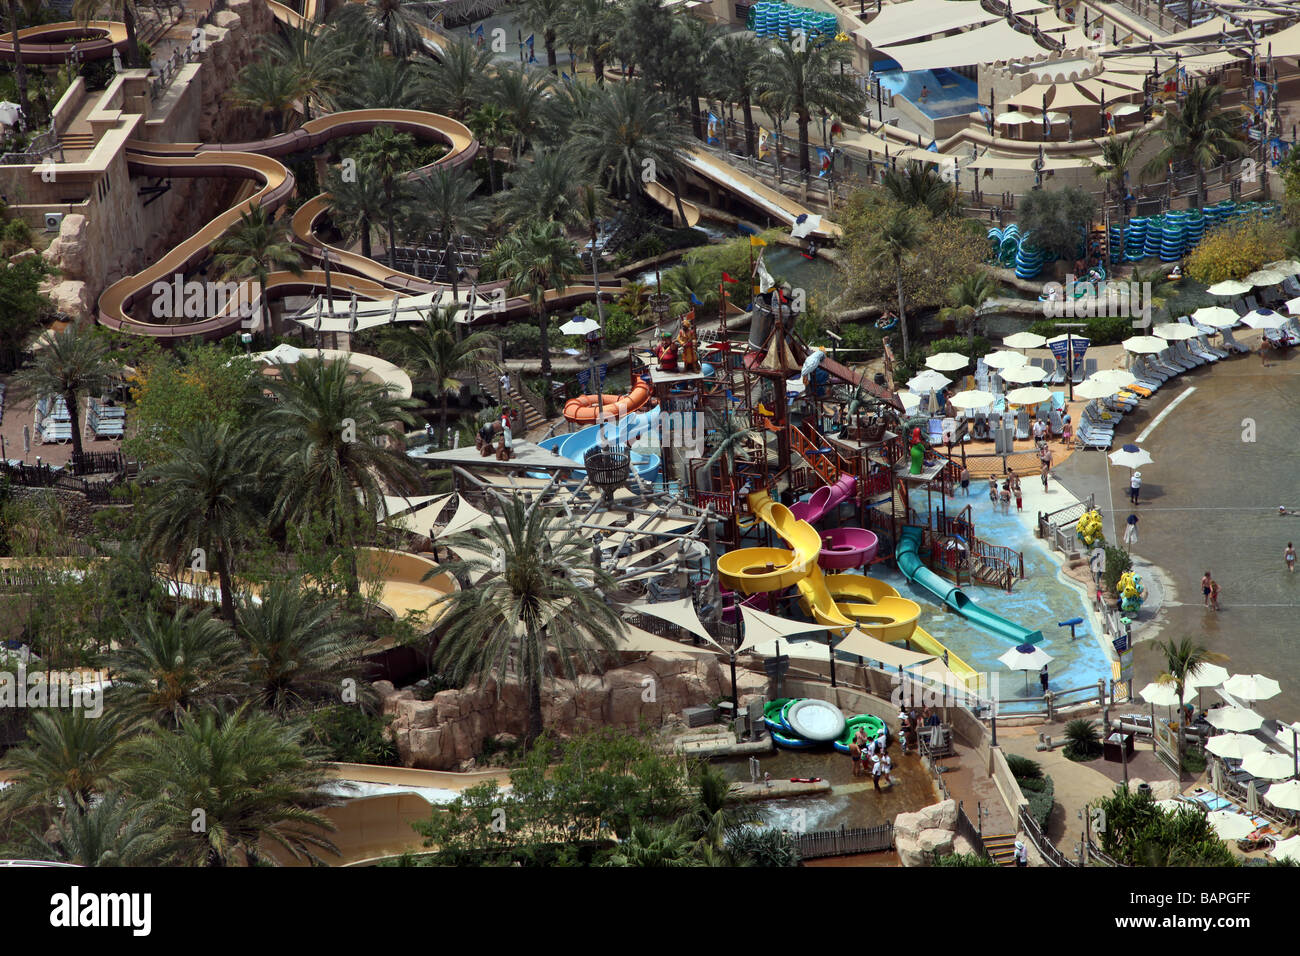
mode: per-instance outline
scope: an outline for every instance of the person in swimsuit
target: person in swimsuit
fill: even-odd
[[[1201,580],[1204,602],[1204,606],[1208,608],[1210,605],[1210,599],[1212,579],[1210,571],[1207,570]]]
[[[989,477],[989,495],[990,501],[996,504],[998,497],[998,487],[996,479],[992,476]]]
[[[1210,586],[1210,600],[1212,609],[1216,611],[1220,611],[1219,600],[1220,588],[1217,582],[1212,579]]]
[[[960,483],[963,491],[963,495],[968,497],[970,492],[970,474],[968,469],[964,467],[963,468],[960,475]]]
[[[853,766],[853,776],[857,777],[862,774],[862,768],[861,764],[862,752],[861,748],[855,741],[849,745],[849,754],[852,760]]]
[[[1284,553],[1284,557],[1288,571],[1294,574],[1297,554],[1293,544],[1289,542]]]

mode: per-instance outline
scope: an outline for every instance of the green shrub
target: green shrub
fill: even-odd
[[[1038,790],[1026,790],[1022,784],[1022,793],[1028,800],[1028,812],[1041,831],[1046,832],[1048,823],[1054,804],[1054,785],[1051,777],[1046,775],[1043,779],[1044,786]]]
[[[505,358],[537,358],[540,354],[540,332],[536,324],[530,321],[526,322],[520,321],[506,325],[499,336]]]
[[[857,322],[847,323],[838,328],[838,334],[843,338],[842,347],[849,349],[864,349],[869,350],[874,354],[878,354],[883,350],[882,343],[883,333],[877,328],[872,320],[865,320]],[[861,355],[856,355],[851,357],[854,362],[861,362],[865,357]]]
[[[387,728],[394,718],[368,713],[355,706],[337,705],[314,712],[309,719],[311,729],[318,742],[326,749],[329,759],[333,761],[394,766],[400,764],[397,749]]]
[[[1006,759],[1011,773],[1018,779],[1042,779],[1044,775],[1039,763],[1029,758],[1014,754],[1007,754]]]
[[[976,854],[967,854],[951,853],[934,859],[932,865],[939,867],[996,867],[999,865],[989,858]]]
[[[1083,318],[1086,328],[1076,333],[1089,339],[1091,346],[1116,344],[1133,335],[1133,321],[1130,317],[1112,316]],[[1055,319],[1036,321],[1029,327],[1029,331],[1050,338],[1062,333]]]
[[[786,832],[774,829],[759,830],[744,826],[726,837],[726,848],[736,860],[736,865],[746,865],[758,867],[793,867],[798,865],[800,858],[798,847],[792,835]]]
[[[1065,734],[1068,742],[1064,749],[1064,755],[1069,760],[1082,762],[1094,759],[1100,755],[1103,749],[1100,734],[1094,721],[1084,718],[1077,718],[1066,723]]]
[[[29,245],[31,240],[31,228],[24,219],[16,218],[5,223],[2,236],[3,240]]]
[[[1182,754],[1182,767],[1184,771],[1195,775],[1205,771],[1207,764],[1207,760],[1204,751],[1199,748],[1190,748]]]

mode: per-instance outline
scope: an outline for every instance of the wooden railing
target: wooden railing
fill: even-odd
[[[986,847],[981,833],[969,819],[965,813],[963,804],[959,800],[957,817],[956,834],[963,837],[973,845],[980,856],[986,859],[992,859]]]
[[[1078,863],[1065,856],[1042,832],[1028,811],[1027,806],[1022,805],[1019,810],[1019,824],[1026,836],[1035,847],[1044,861],[1050,866],[1068,868],[1077,867]]]
[[[85,495],[88,500],[95,503],[109,503],[112,499],[112,489],[121,484],[125,472],[117,472],[111,479],[95,482],[89,482],[61,468],[56,468],[46,464],[32,465],[20,464],[16,465],[0,462],[0,475],[7,477],[10,482],[19,486],[57,489],[73,491]]]
[[[841,828],[837,830],[815,831],[796,835],[801,858],[810,859],[886,851],[893,849],[893,824],[887,823],[872,827]]]

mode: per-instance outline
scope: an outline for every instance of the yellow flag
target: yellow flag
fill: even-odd
[[[750,242],[752,247],[761,247],[767,245],[766,241],[756,235],[750,235]]]

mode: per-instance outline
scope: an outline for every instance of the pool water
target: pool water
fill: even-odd
[[[948,69],[910,71],[894,70],[874,73],[884,89],[904,98],[930,118],[941,118],[970,113],[978,107],[978,88],[975,82]],[[921,102],[923,88],[925,92],[925,102]]]

